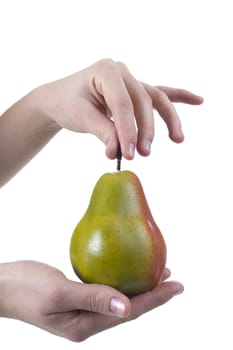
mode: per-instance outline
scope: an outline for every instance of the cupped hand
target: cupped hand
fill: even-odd
[[[134,297],[130,299],[118,291],[108,286],[75,282],[66,278],[62,272],[51,266],[33,261],[21,261],[16,262],[0,264],[0,289],[1,293],[0,316],[14,318],[34,325],[59,336],[64,337],[72,341],[80,342],[97,333],[124,322],[132,320],[138,317],[144,313],[157,307],[167,302],[175,295],[182,293],[184,287],[179,282],[171,281],[165,281],[170,275],[170,271],[165,269],[161,283],[151,291]]]
[[[132,159],[136,148],[139,153],[144,156],[149,155],[151,146],[154,136],[154,123],[153,108],[157,111],[166,123],[170,138],[175,142],[182,142],[184,138],[179,118],[172,102],[180,102],[189,104],[198,105],[203,102],[203,98],[183,89],[178,89],[162,86],[151,86],[136,80],[123,63],[114,61],[110,59],[103,59],[89,67],[61,80],[44,85],[36,90],[44,114],[57,123],[59,127],[66,128],[77,132],[92,133],[106,144],[106,155],[111,159],[116,158],[117,149],[120,142],[123,156],[127,159]]]

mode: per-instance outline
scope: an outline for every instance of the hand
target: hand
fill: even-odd
[[[162,282],[156,288],[151,291],[129,299],[124,295],[118,291],[110,287],[102,285],[78,283],[67,279],[62,272],[50,266],[33,261],[21,261],[17,262],[0,264],[0,316],[14,318],[34,325],[50,332],[54,334],[77,342],[82,341],[91,336],[106,329],[136,318],[144,313],[165,303],[177,294],[182,293],[183,287],[179,282],[165,281],[170,276],[170,271],[165,269]]]
[[[123,156],[127,159],[132,159],[136,148],[141,155],[146,156],[150,154],[150,149],[154,134],[154,127],[153,108],[156,109],[167,125],[170,138],[176,142],[182,142],[184,138],[180,121],[172,102],[181,102],[191,104],[202,104],[203,98],[185,90],[163,87],[154,87],[137,81],[130,73],[124,64],[115,62],[109,59],[104,59],[81,71],[63,79],[44,85],[34,90],[15,104],[0,117],[0,188],[8,181],[40,151],[61,128],[66,128],[77,132],[92,133],[106,144],[106,155],[111,159],[116,158],[117,150],[120,143]]]
[[[53,120],[60,126],[77,132],[92,133],[106,144],[106,155],[112,159],[116,158],[117,149],[120,142],[123,156],[127,159],[133,159],[135,147],[141,155],[146,156],[150,153],[150,148],[154,135],[154,127],[153,108],[156,109],[167,125],[170,138],[176,142],[182,142],[184,138],[180,121],[172,102],[181,102],[189,104],[202,104],[203,98],[185,90],[163,87],[154,87],[140,82],[135,79],[124,64],[108,59],[104,59],[71,76],[43,86],[36,90],[40,101],[43,113]]]

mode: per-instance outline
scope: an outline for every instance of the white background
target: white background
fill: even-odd
[[[204,96],[205,102],[201,107],[176,105],[182,121],[186,139],[182,145],[173,144],[167,137],[167,131],[159,116],[155,115],[156,123],[156,136],[149,159],[136,156],[135,161],[123,161],[123,168],[133,170],[140,178],[153,214],[162,231],[168,247],[168,265],[172,271],[172,278],[182,281],[185,286],[184,294],[135,321],[99,334],[78,345],[17,321],[0,319],[0,347],[5,350],[14,348],[39,350],[44,347],[54,349],[111,349],[143,347],[149,349],[229,349],[233,349],[232,330],[232,235],[233,231],[232,216],[233,175],[232,170],[232,92],[233,70],[232,39],[233,27],[231,1],[186,1],[119,1],[77,1],[62,0],[52,1],[0,0],[0,109],[1,113],[22,96],[38,85],[57,79],[81,69],[104,57],[108,57],[125,62],[135,77],[151,84],[160,84],[186,88]],[[90,135],[80,135],[62,130],[38,156],[0,191],[0,261],[31,259],[42,261],[60,268],[70,278],[75,279],[69,260],[69,241],[74,227],[86,209],[93,186],[102,173],[115,170],[115,162],[107,159],[104,154],[104,147],[98,139]]]

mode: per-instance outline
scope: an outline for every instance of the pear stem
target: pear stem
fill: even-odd
[[[121,148],[119,145],[117,152],[117,171],[120,171],[121,169],[121,165],[122,155]]]

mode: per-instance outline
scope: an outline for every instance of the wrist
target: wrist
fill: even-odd
[[[40,121],[43,125],[44,129],[46,129],[48,133],[51,132],[51,134],[55,134],[63,128],[51,117],[52,115],[49,105],[47,102],[48,97],[45,90],[46,86],[42,86],[37,88],[36,88],[29,93],[26,97],[28,101],[29,107],[32,111],[32,115],[33,113]]]

